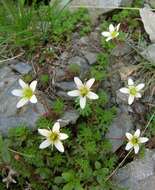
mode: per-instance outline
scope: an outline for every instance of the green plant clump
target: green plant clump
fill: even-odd
[[[54,112],[55,112],[60,115],[63,113],[64,109],[64,104],[63,100],[59,98],[60,99],[58,99],[55,101],[54,102],[53,108]]]
[[[59,189],[67,190],[80,189],[78,190],[86,189],[99,190],[104,189],[108,190],[112,189],[112,184],[104,181],[114,167],[118,158],[111,153],[111,144],[105,139],[104,134],[116,113],[114,108],[103,110],[105,104],[106,106],[107,99],[105,93],[101,92],[102,95],[104,93],[103,98],[93,107],[95,111],[86,119],[75,126],[70,126],[66,128],[63,128],[63,132],[68,133],[69,138],[65,144],[65,153],[61,154],[54,148],[53,150],[49,148],[43,150],[39,150],[39,145],[43,139],[38,135],[24,126],[20,126],[16,128],[12,128],[9,132],[9,136],[5,140],[1,138],[0,142],[1,146],[0,162],[3,162],[3,166],[8,165],[19,174],[15,178],[18,184],[10,186],[13,189],[22,189],[22,187],[26,186],[26,182],[31,184],[32,189],[42,190],[46,189],[61,190]],[[42,117],[38,122],[36,128],[52,128],[52,122]],[[59,100],[55,105],[58,110],[56,111],[60,112],[62,108],[62,104]],[[1,176],[2,178],[7,177],[2,172]],[[17,153],[9,150],[17,150]],[[0,181],[0,185],[3,186]]]
[[[80,66],[76,64],[70,64],[68,67],[68,72],[75,75],[79,75],[80,73]]]
[[[1,33],[0,42],[9,44],[9,45],[17,48],[26,47],[33,49],[37,45],[49,42],[58,44],[58,43],[67,41],[70,39],[71,33],[75,30],[79,30],[83,35],[88,33],[90,30],[90,20],[89,15],[86,9],[80,9],[74,12],[73,13],[61,6],[60,5],[60,1],[57,0],[47,6],[41,4],[40,6],[36,6],[35,2],[30,6],[25,5],[25,0],[19,0],[15,2],[11,0],[2,0],[0,7],[0,35]]]

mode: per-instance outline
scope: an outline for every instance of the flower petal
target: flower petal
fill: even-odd
[[[28,87],[28,83],[27,85],[22,79],[19,79],[19,83],[22,88],[24,88]]]
[[[80,105],[81,109],[84,109],[86,105],[86,97],[80,97]]]
[[[139,138],[140,136],[140,129],[137,129],[135,133],[134,132],[134,137]]]
[[[137,93],[135,97],[137,98],[141,98],[143,96],[139,93]]]
[[[135,96],[129,95],[128,102],[129,106],[130,105],[134,102],[134,97]]]
[[[78,77],[74,77],[74,81],[78,89],[81,89],[79,88],[83,87],[83,83],[82,82]]]
[[[115,36],[115,39],[119,34],[119,32],[117,32]]]
[[[135,145],[134,148],[134,149],[136,155],[139,151],[139,145]]]
[[[93,78],[89,79],[86,83],[86,87],[90,89],[95,81],[95,78]]]
[[[110,24],[109,27],[109,31],[112,32],[116,29],[114,27],[113,24]]]
[[[102,36],[106,37],[110,37],[112,35],[108,32],[102,32],[102,34],[101,32]]]
[[[98,95],[90,91],[87,95],[88,98],[90,99],[94,99],[94,100],[99,98]]]
[[[145,142],[149,141],[149,139],[145,137],[140,137],[139,139],[140,143],[147,143]]]
[[[60,140],[64,140],[68,138],[68,135],[64,133],[59,133],[59,138]]]
[[[119,89],[120,92],[127,94],[129,94],[129,89],[124,87],[124,88]]]
[[[133,146],[130,142],[128,143],[127,144],[125,148],[126,151],[127,149],[127,151],[131,149]]]
[[[106,39],[107,42],[111,40],[113,38],[111,36]]]
[[[137,91],[139,91],[145,87],[145,84],[143,83],[140,84],[136,86]]]
[[[127,132],[126,135],[127,139],[130,140],[132,139],[133,135]]]
[[[59,141],[59,140],[54,143],[54,144],[57,149],[61,152],[64,152],[64,147],[61,141]]]
[[[51,131],[50,131],[46,129],[38,129],[38,132],[43,136],[48,137]]]
[[[116,31],[119,31],[120,26],[120,22],[116,27]]]
[[[31,103],[37,103],[37,99],[35,95],[33,95],[30,100]]]
[[[80,95],[80,94],[79,90],[72,90],[74,91],[70,91],[67,93],[69,96],[76,97]]]
[[[28,103],[29,100],[25,98],[23,98],[17,103],[16,107],[19,108],[23,106]]]
[[[51,142],[48,140],[43,141],[40,145],[39,148],[42,149],[46,148],[51,145]]]
[[[60,128],[60,124],[61,123],[57,122],[53,125],[53,127],[52,131],[55,132],[59,133]]]
[[[37,85],[37,81],[35,80],[36,81],[32,81],[30,85],[30,87],[34,93],[35,90]]]
[[[134,81],[130,78],[128,80],[128,84],[129,86],[133,86],[134,85]]]
[[[15,96],[22,97],[23,95],[23,91],[19,89],[15,89],[14,91],[13,89],[11,93]]]

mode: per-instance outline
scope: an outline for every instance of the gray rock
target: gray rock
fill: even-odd
[[[121,81],[120,76],[118,72],[117,72],[113,74],[113,76],[110,81],[111,83],[111,88],[113,93],[115,94],[116,91],[121,88],[121,83],[118,81]],[[112,69],[114,69],[113,67]],[[111,71],[112,71],[112,70],[111,69]]]
[[[116,7],[123,6],[127,6],[132,5],[130,4],[134,1],[132,0],[107,0],[109,1],[105,0],[75,0],[71,2],[70,7],[70,8],[74,10],[75,9],[82,6],[87,7],[90,13],[91,19],[92,17],[92,22],[96,22],[97,19],[99,15],[106,13],[112,10]]]
[[[63,52],[60,57],[61,60],[66,60],[66,59],[68,56],[68,52]]]
[[[74,0],[71,5],[72,7],[72,5],[81,6],[105,6],[106,7],[110,5],[120,5],[118,4],[122,1],[120,0],[111,0],[113,1],[109,0],[108,2],[104,0],[96,0],[98,1],[94,0]]]
[[[132,107],[131,107],[127,104],[121,104],[120,103],[119,108],[122,113],[131,113],[129,112],[133,113],[133,111]]]
[[[6,113],[2,114],[0,112],[0,133],[4,134],[2,135],[7,135],[9,129],[24,124],[30,128],[35,128],[35,124],[36,122],[43,113],[45,113],[44,109],[42,105],[43,104],[38,103],[35,105],[28,105],[22,108],[19,112],[16,109],[16,113],[13,114],[15,115],[7,116],[4,114]],[[11,104],[10,107],[9,109],[11,109]]]
[[[0,67],[0,80],[1,82],[3,78],[4,80],[5,76],[7,78],[9,76],[13,75],[11,68],[7,66],[5,66],[5,68],[4,66],[2,70]]]
[[[55,79],[56,81],[60,81],[64,80],[65,76],[65,74],[64,69],[56,68],[55,71]]]
[[[155,8],[155,1],[153,0],[148,0],[148,2],[152,8]]]
[[[120,44],[115,47],[112,51],[112,55],[118,57],[120,57],[130,53],[132,50],[132,48],[128,45],[124,43],[122,44]]]
[[[89,66],[87,62],[88,61],[83,58],[78,56],[74,56],[76,57],[71,57],[73,58],[69,59],[68,64],[70,65],[71,64],[75,64],[79,66],[80,68],[80,78],[84,78],[84,77],[87,73],[89,70]]]
[[[121,103],[127,104],[128,102],[128,95],[120,92],[120,90],[117,90],[116,93],[116,100],[117,104],[123,104]]]
[[[120,5],[121,6],[130,6],[133,2],[133,0],[121,0]]]
[[[117,182],[120,186],[124,188],[128,188],[130,190],[154,190],[155,188],[155,151],[147,150],[146,151],[144,158],[140,158],[135,160],[128,164],[124,167],[118,170],[118,171],[113,178],[113,180]]]
[[[89,40],[88,36],[84,36],[79,39],[79,44],[84,45],[88,45],[89,41]]]
[[[107,132],[106,139],[107,137],[110,141],[112,145],[112,151],[114,152],[122,145],[124,141],[125,133],[129,131],[134,127],[130,116],[126,113],[119,113],[117,117],[113,122],[109,129],[108,134]]]
[[[68,62],[70,64],[76,64],[82,67],[84,65],[85,67],[89,67],[85,65],[87,65],[87,64],[86,60],[84,58],[77,56],[70,58]]]
[[[84,56],[87,60],[90,65],[92,65],[96,63],[97,61],[97,55],[98,54],[87,51],[82,51],[82,52]]]
[[[23,62],[19,62],[16,64],[11,64],[10,67],[14,70],[23,75],[28,74],[31,70],[32,72],[32,67],[28,64]]]
[[[69,96],[68,96],[67,92],[65,92],[60,90],[58,91],[57,92],[57,96],[61,97],[59,98],[63,98],[63,99],[68,101],[73,100],[73,97]]]
[[[149,103],[155,104],[155,93],[153,96],[149,94],[150,95],[145,95],[143,98],[143,102],[146,103],[151,102]]]
[[[134,110],[136,113],[143,114],[145,115],[146,113],[146,106],[137,101],[138,102],[135,102],[133,106],[134,106]]]
[[[154,54],[155,50],[155,44],[153,44],[149,46],[140,54],[143,54],[141,55],[145,57],[143,58],[145,58],[149,61],[153,63],[155,63],[155,52]]]
[[[79,114],[77,111],[72,109],[73,110],[69,110],[64,113],[62,117],[63,118],[61,118],[58,120],[60,123],[62,127],[64,127],[70,124],[75,124],[77,121],[80,115]]]
[[[107,0],[109,1],[105,0],[74,0],[71,4],[71,6],[89,6],[88,9],[90,6],[95,7],[99,7],[107,9],[110,7],[110,8],[112,7],[116,7],[122,5],[127,6],[131,4],[132,2],[132,0]]]
[[[19,89],[20,87],[18,83],[19,76],[12,72],[10,68],[8,67],[4,67],[0,69],[0,73],[2,73],[2,75],[0,75],[0,106],[0,132],[5,135],[6,135],[9,128],[18,126],[19,125],[23,123],[25,123],[30,127],[35,127],[35,123],[40,116],[41,115],[45,112],[43,106],[39,103],[38,103],[35,105],[29,105],[22,107],[24,108],[18,109],[17,110],[16,105],[19,100],[19,98],[12,95],[11,92],[14,89]]]
[[[74,82],[72,81],[73,82],[67,81],[69,82],[63,82],[55,83],[55,86],[60,89],[64,91],[68,91],[76,89],[76,86]]]

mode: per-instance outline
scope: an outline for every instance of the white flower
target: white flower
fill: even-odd
[[[35,91],[37,83],[37,81],[32,81],[30,85],[26,84],[22,79],[19,79],[19,83],[22,88],[23,89],[16,89],[12,91],[12,94],[15,96],[21,97],[20,101],[17,104],[17,108],[19,108],[23,106],[29,102],[33,103],[37,103],[37,99],[35,95]]]
[[[91,93],[91,88],[93,84],[95,81],[95,79],[93,78],[89,79],[86,83],[83,84],[81,80],[77,77],[74,77],[74,81],[77,87],[77,90],[69,91],[68,94],[69,96],[76,97],[80,97],[80,105],[81,109],[84,109],[86,105],[86,98],[93,99],[97,99],[99,98],[98,95],[92,92]]]
[[[130,105],[134,102],[134,98],[140,98],[143,96],[138,92],[144,88],[145,84],[143,83],[136,85],[138,86],[134,85],[134,82],[133,81],[130,77],[128,80],[128,88],[124,88],[126,87],[120,89],[120,92],[127,94],[129,94],[128,103]]]
[[[60,152],[64,152],[64,147],[61,141],[67,139],[68,137],[68,135],[64,133],[60,133],[60,123],[58,122],[56,122],[53,127],[52,130],[42,129],[38,129],[38,132],[45,137],[46,137],[46,140],[41,143],[39,147],[41,149],[47,148],[48,146],[52,145],[53,148],[53,144]]]
[[[119,35],[119,31],[118,33],[120,26],[120,22],[115,28],[111,23],[109,26],[109,33],[108,31],[100,33],[105,37],[107,37],[106,41],[108,41],[115,38]]]
[[[144,143],[146,143],[149,139],[145,137],[140,137],[140,129],[137,129],[135,133],[133,134],[135,135],[129,134],[131,133],[126,133],[126,136],[129,141],[126,146],[125,148],[126,150],[130,150],[131,148],[135,148],[134,149],[136,155],[139,151],[139,144]]]

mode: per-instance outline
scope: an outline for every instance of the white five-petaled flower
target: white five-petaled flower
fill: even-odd
[[[37,81],[32,81],[30,85],[26,84],[22,79],[19,79],[19,83],[22,88],[23,89],[16,89],[12,91],[12,94],[15,96],[21,97],[20,101],[17,104],[17,108],[19,108],[23,106],[29,102],[33,103],[37,103],[37,99],[35,95],[35,91],[37,83]]]
[[[58,122],[56,122],[53,127],[52,130],[42,129],[37,129],[39,130],[37,131],[47,139],[41,143],[39,147],[41,149],[47,148],[48,146],[52,145],[53,148],[53,144],[60,152],[64,152],[64,147],[61,141],[67,139],[68,137],[68,135],[64,133],[60,133],[60,123]]]
[[[115,38],[119,35],[119,31],[118,33],[120,26],[120,22],[115,28],[111,23],[109,26],[109,31],[106,31],[101,33],[102,35],[103,36],[107,38],[106,41],[108,41]]]
[[[126,150],[130,150],[131,148],[135,148],[134,149],[136,155],[139,151],[139,144],[144,143],[146,143],[149,139],[145,137],[140,137],[140,129],[137,129],[135,133],[133,134],[135,135],[129,134],[131,133],[126,133],[126,136],[129,142],[127,144],[125,148]]]
[[[77,87],[77,90],[69,91],[68,94],[69,96],[76,97],[80,97],[80,105],[81,109],[84,109],[86,105],[86,98],[93,99],[97,99],[99,98],[98,95],[92,92],[91,89],[92,86],[95,81],[95,79],[93,78],[89,79],[86,83],[83,84],[81,80],[77,77],[74,77],[74,81]]]
[[[129,94],[128,103],[130,105],[134,102],[134,98],[140,98],[143,96],[140,94],[140,90],[142,90],[144,88],[145,84],[143,83],[139,84],[136,86],[131,78],[129,78],[128,81],[128,88],[125,87],[120,89],[120,92],[127,94]]]

